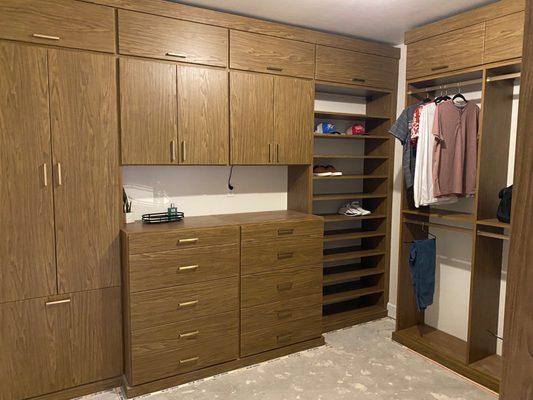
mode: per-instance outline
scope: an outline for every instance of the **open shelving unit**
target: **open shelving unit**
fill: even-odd
[[[503,245],[509,238],[510,225],[498,221],[495,217],[499,201],[498,191],[507,185],[513,94],[515,79],[520,76],[520,65],[515,62],[508,65],[501,64],[495,67],[487,67],[462,73],[440,75],[436,78],[408,82],[407,104],[418,102],[420,98],[448,85],[459,87],[463,84],[481,91],[481,107],[478,150],[477,192],[473,200],[473,212],[444,210],[431,207],[415,209],[412,198],[412,192],[403,185],[402,198],[402,216],[398,279],[397,326],[392,339],[493,390],[498,391],[502,368],[502,359],[497,353],[500,288],[503,258]],[[424,312],[417,309],[408,262],[409,244],[414,240],[426,239],[431,226],[470,235],[472,242],[472,256],[468,316],[466,341],[426,324]]]
[[[314,165],[333,165],[342,172],[343,176],[312,177],[312,197],[313,213],[323,216],[325,222],[323,272],[323,331],[326,332],[387,316],[390,251],[390,222],[394,145],[394,139],[388,132],[396,113],[396,95],[391,91],[348,85],[333,84],[318,82],[316,86],[316,97],[326,94],[331,98],[337,96],[359,104],[358,112],[332,111],[315,111],[315,126],[321,122],[332,121],[342,131],[355,122],[364,123],[367,134],[356,136],[336,134],[314,134]],[[370,211],[370,215],[353,217],[337,214],[338,208],[348,201],[359,201],[362,207]]]

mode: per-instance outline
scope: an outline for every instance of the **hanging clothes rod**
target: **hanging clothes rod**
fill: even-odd
[[[464,233],[473,234],[473,230],[472,228],[468,228],[462,227],[443,224],[430,222],[421,221],[405,218],[403,220],[404,223],[413,224],[425,227],[431,227],[442,228],[450,230],[452,230]]]
[[[515,73],[511,73],[502,75],[494,76],[487,77],[487,82],[491,82],[505,80],[516,79],[521,77],[521,73],[519,72]]]
[[[459,82],[446,84],[438,85],[422,88],[418,88],[408,91],[409,95],[421,93],[425,93],[438,90],[444,90],[452,88],[459,88],[471,86],[478,85],[483,83],[483,78],[478,78],[480,79],[476,79]]]

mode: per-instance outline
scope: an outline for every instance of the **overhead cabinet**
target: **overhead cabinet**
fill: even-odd
[[[523,57],[522,56],[523,38],[524,34],[525,16],[525,12],[521,12],[487,21],[486,26],[484,57],[484,63],[488,63]]]
[[[277,164],[310,164],[313,121],[313,110],[314,88],[313,82],[309,80],[243,72],[231,71],[230,77],[231,164],[252,164],[256,165]]]
[[[229,124],[228,119],[228,73],[224,70],[179,65],[126,58],[120,60],[121,126],[122,164],[204,164],[225,165],[228,161]]]

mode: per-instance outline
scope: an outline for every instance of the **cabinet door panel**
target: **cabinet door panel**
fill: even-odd
[[[281,164],[311,164],[312,154],[314,95],[314,85],[312,81],[300,79],[283,77],[274,77],[274,131],[276,147],[276,163]]]
[[[224,70],[179,66],[178,71],[178,137],[180,144],[180,164],[205,164],[224,165],[228,163],[229,141],[228,88],[228,73]]]
[[[232,71],[230,75],[230,120],[231,142],[231,164],[272,164],[273,146],[273,77],[266,75],[236,72]]]
[[[51,95],[50,106],[51,113],[54,168],[54,186],[58,291],[62,293],[120,285],[119,236],[120,201],[118,159],[118,142],[116,104],[116,65],[114,57],[110,56],[66,51],[50,50],[49,58]]]
[[[485,64],[509,59],[522,57],[523,38],[524,32],[525,13],[521,12],[503,17],[488,21],[486,24],[484,62]]]
[[[43,296],[56,293],[56,282],[53,207],[51,176],[50,135],[50,126],[48,106],[48,85],[46,55],[46,50],[30,46],[1,42],[0,47],[0,191],[1,198],[0,219],[2,223],[2,239],[0,243],[0,302],[12,301],[31,297]]]
[[[175,164],[177,160],[177,112],[176,87],[176,69],[175,65],[129,59],[120,59],[121,134],[122,164]]]

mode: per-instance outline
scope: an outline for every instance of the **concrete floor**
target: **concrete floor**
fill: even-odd
[[[393,320],[387,318],[327,334],[325,346],[191,383],[141,397],[147,400],[292,400],[468,400],[496,400],[497,396],[414,353],[389,339],[395,324]],[[87,396],[83,400],[119,400],[121,393],[119,389]]]

